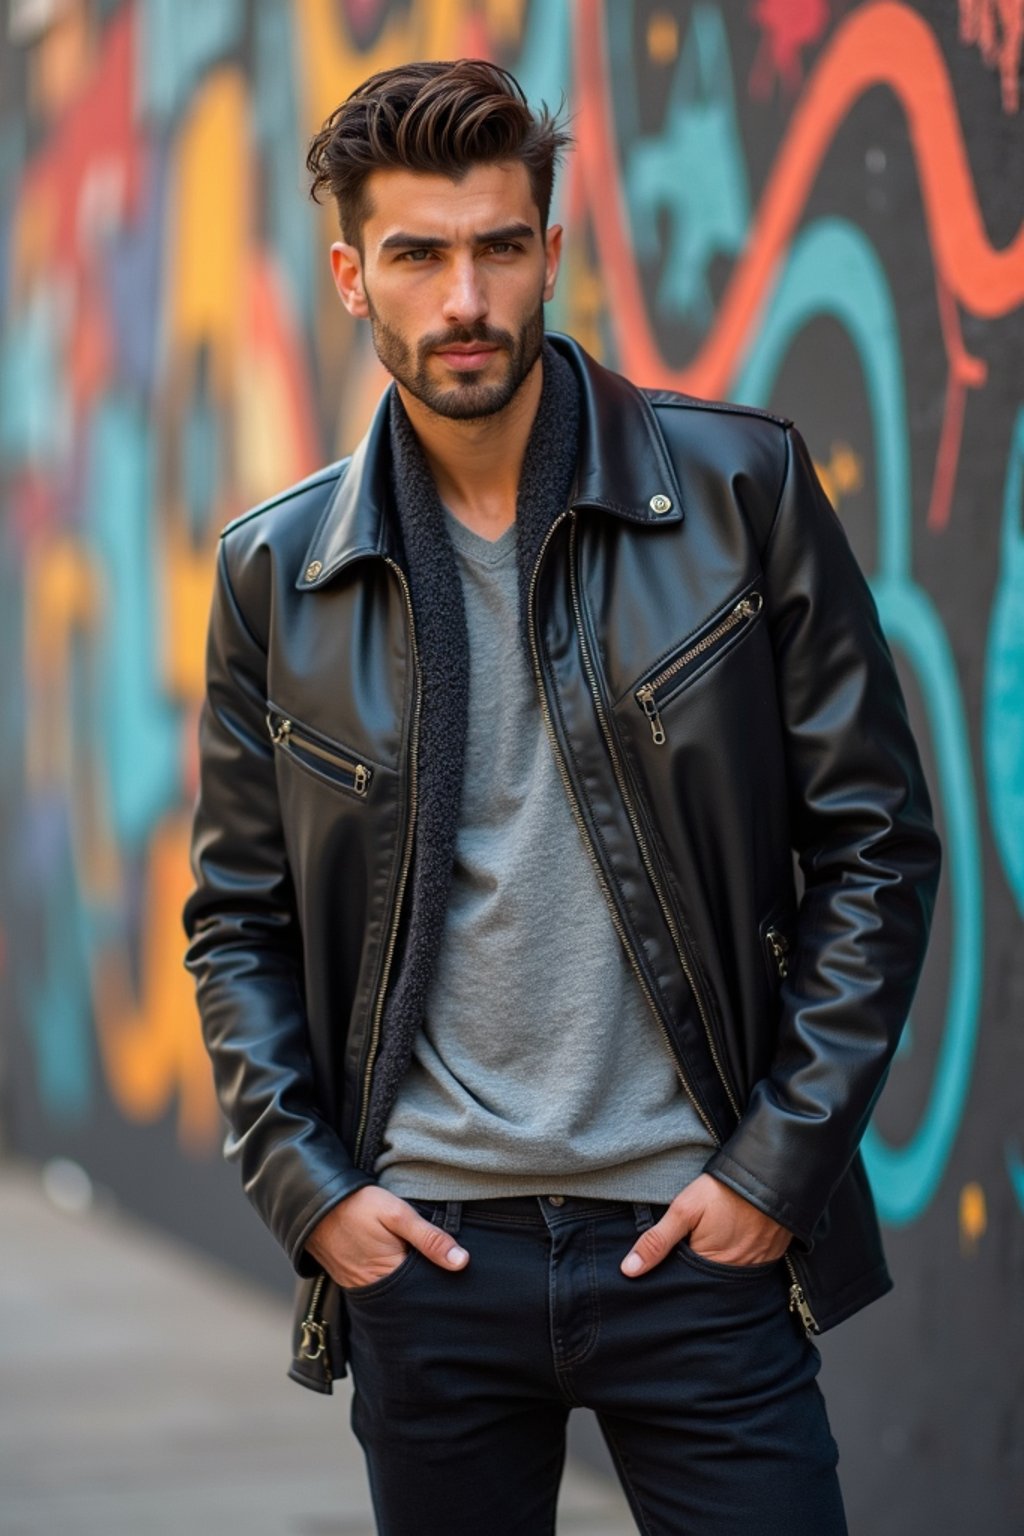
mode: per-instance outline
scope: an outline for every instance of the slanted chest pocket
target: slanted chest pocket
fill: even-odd
[[[373,767],[340,744],[294,718],[268,700],[266,718],[270,739],[278,750],[287,754],[292,762],[319,780],[362,799],[367,796],[373,777]]]
[[[636,703],[648,720],[655,745],[663,745],[667,740],[667,731],[661,713],[687,686],[714,664],[746,634],[757,620],[763,608],[763,594],[755,587],[751,587],[731,601],[728,607],[701,629],[694,632],[677,648],[663,657],[634,687],[633,694]]]

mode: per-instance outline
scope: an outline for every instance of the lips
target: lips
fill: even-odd
[[[468,368],[481,366],[499,349],[483,344],[467,346],[453,346],[445,348],[439,348],[437,354],[451,366],[458,368]]]

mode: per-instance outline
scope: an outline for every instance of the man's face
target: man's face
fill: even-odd
[[[453,419],[474,419],[495,414],[507,405],[536,362],[544,333],[543,302],[552,297],[561,246],[561,227],[551,226],[544,241],[525,166],[516,161],[473,166],[462,180],[391,169],[372,173],[366,188],[370,212],[362,228],[363,256],[354,246],[337,243],[331,250],[335,283],[350,313],[370,318],[374,346],[383,365],[409,393],[436,414]]]

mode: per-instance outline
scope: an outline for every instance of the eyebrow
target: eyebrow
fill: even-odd
[[[453,242],[437,236],[420,236],[403,230],[388,236],[380,242],[378,249],[382,251],[400,248],[431,249],[448,249]],[[480,232],[472,237],[474,244],[486,244],[515,239],[534,238],[535,232],[531,226],[517,221],[498,228]]]

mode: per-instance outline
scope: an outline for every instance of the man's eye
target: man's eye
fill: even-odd
[[[419,248],[406,251],[400,254],[398,259],[401,261],[410,261],[416,264],[421,264],[417,259],[421,257],[425,258],[430,256],[431,252],[425,248]]]
[[[499,242],[493,242],[490,247],[491,251],[500,254],[517,251],[521,248],[515,242],[507,241],[501,241]]]

